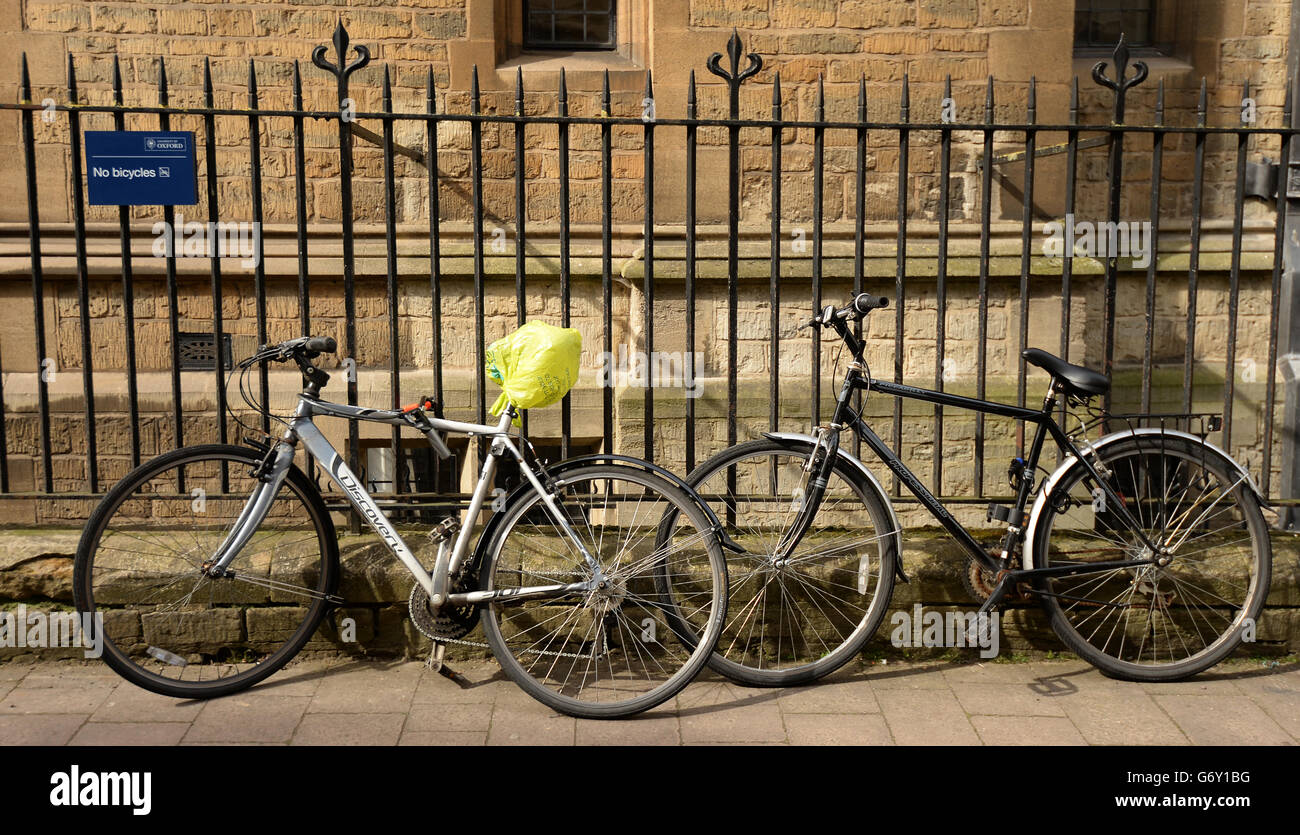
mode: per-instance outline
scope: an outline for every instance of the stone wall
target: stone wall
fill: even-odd
[[[764,69],[742,87],[742,115],[768,117],[775,74],[782,76],[785,119],[816,118],[818,79],[825,80],[824,117],[854,122],[859,79],[865,80],[870,120],[900,119],[901,80],[909,77],[912,122],[938,121],[945,76],[951,76],[958,123],[983,121],[986,77],[996,78],[996,120],[1024,122],[1029,79],[1037,82],[1037,120],[1044,125],[1066,123],[1071,76],[1081,75],[1081,123],[1108,123],[1112,96],[1088,78],[1091,60],[1061,61],[1073,43],[1071,3],[1050,0],[625,0],[629,28],[621,51],[557,59],[512,54],[512,3],[495,0],[294,0],[290,2],[83,3],[13,0],[0,14],[0,41],[10,64],[0,88],[6,100],[16,99],[18,52],[28,51],[36,100],[66,101],[64,51],[76,58],[82,102],[109,104],[113,57],[121,63],[127,104],[155,103],[159,55],[167,56],[172,105],[201,105],[204,60],[210,59],[217,106],[245,108],[250,59],[258,75],[259,103],[266,108],[290,108],[293,61],[302,63],[307,108],[335,109],[333,78],[310,64],[311,48],[328,42],[338,19],[376,60],[352,78],[351,93],[360,112],[379,110],[382,64],[391,71],[395,111],[424,113],[426,76],[432,72],[439,112],[468,113],[471,68],[478,65],[484,113],[515,113],[515,71],[525,74],[527,114],[555,114],[559,64],[569,62],[570,114],[599,116],[598,90],[605,70],[611,71],[613,116],[640,117],[647,71],[654,75],[658,116],[685,115],[687,71],[696,72],[701,117],[725,116],[726,88],[704,68],[709,53],[723,50],[731,26],[741,27],[746,47],[764,58]],[[1210,125],[1242,123],[1242,82],[1250,82],[1259,126],[1281,124],[1289,4],[1270,0],[1199,0],[1182,4],[1173,57],[1150,59],[1152,78],[1129,94],[1129,122],[1153,122],[1157,79],[1166,82],[1166,124],[1192,125],[1199,79],[1208,78]],[[251,218],[247,119],[230,115],[216,119],[218,192],[223,220]],[[341,218],[335,124],[307,120],[308,218],[325,224]],[[525,134],[529,224],[552,226],[560,216],[556,129],[534,125]],[[514,128],[490,123],[483,129],[484,197],[488,224],[514,225]],[[266,222],[294,219],[291,120],[267,118],[262,123]],[[36,123],[44,219],[69,221],[67,119]],[[447,220],[469,219],[469,129],[466,123],[444,123],[439,135],[442,206]],[[614,129],[614,221],[641,221],[645,176],[638,125]],[[599,130],[575,125],[571,135],[572,218],[575,223],[599,223]],[[867,158],[867,218],[892,219],[897,203],[899,153],[896,131],[870,131]],[[799,128],[785,132],[782,216],[792,223],[811,219],[813,131]],[[827,130],[823,210],[828,222],[853,217],[853,130]],[[742,220],[760,225],[770,213],[768,130],[742,130]],[[720,221],[726,212],[726,131],[700,129],[700,222]],[[679,220],[683,212],[685,155],[681,128],[660,128],[654,189],[659,212]],[[914,217],[934,219],[938,201],[938,133],[914,135],[907,195]],[[954,133],[953,220],[977,221],[980,133]],[[1163,207],[1174,216],[1189,215],[1193,143],[1188,136],[1171,136],[1166,144]],[[1236,148],[1229,136],[1207,140],[1206,213],[1225,216],[1232,204],[1231,173]],[[358,219],[382,221],[382,156],[377,148],[358,142],[355,189]],[[1145,217],[1150,170],[1148,142],[1135,136],[1129,143],[1124,216]],[[428,216],[425,170],[401,156],[397,162],[399,221],[415,222]],[[1078,214],[1095,218],[1104,212],[1105,152],[1081,152]],[[1035,203],[1041,215],[1063,214],[1064,158],[1056,155],[1039,163]],[[1018,164],[999,166],[996,216],[1019,218],[1023,175]],[[424,124],[404,121],[394,130],[397,143],[424,148]],[[0,145],[18,144],[18,114],[0,113]],[[1276,153],[1276,137],[1257,137],[1250,142],[1251,155]],[[14,200],[0,206],[0,220],[24,220],[25,206]],[[204,133],[201,118],[176,115],[171,127]],[[21,189],[21,167],[9,166],[0,176],[6,188]],[[109,114],[85,114],[84,129],[110,128]],[[1019,147],[1020,134],[999,133],[997,152]],[[131,116],[127,128],[154,128],[156,116]],[[114,220],[115,210],[96,207],[89,219]],[[1062,134],[1040,134],[1039,146],[1065,141]]]
[[[343,535],[340,547],[344,573],[340,593],[347,603],[330,615],[303,651],[307,653],[423,657],[429,651],[429,641],[418,634],[407,617],[407,602],[412,582],[408,573],[374,539]],[[20,601],[28,611],[71,611],[71,564],[78,533],[47,529],[43,531],[0,531],[0,610],[15,609]],[[909,530],[904,539],[903,563],[911,581],[895,585],[890,609],[910,612],[917,603],[929,611],[972,611],[978,604],[961,585],[966,561],[959,548],[939,530]],[[1257,640],[1238,651],[1247,656],[1283,655],[1300,651],[1300,544],[1294,534],[1274,533],[1274,567],[1270,594],[1258,623]],[[1038,605],[1013,603],[1002,609],[1000,644],[1002,656],[1064,652]],[[284,628],[299,611],[287,604],[249,608],[243,625],[252,643],[283,638]],[[81,649],[57,648],[34,649],[16,646],[0,648],[0,661],[82,656]],[[866,653],[890,653],[891,622],[887,616]],[[447,657],[485,656],[488,649],[451,644]],[[424,538],[413,530],[407,541],[422,559],[430,559]],[[346,617],[356,640],[345,642],[340,626]],[[476,629],[465,640],[483,642],[481,630]],[[973,655],[976,649],[958,650]]]

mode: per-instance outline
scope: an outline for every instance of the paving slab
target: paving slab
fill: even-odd
[[[1270,718],[1260,706],[1239,696],[1172,694],[1153,697],[1192,742],[1199,745],[1282,745],[1293,744],[1294,740],[1286,731]]]
[[[164,698],[125,682],[100,663],[52,662],[0,664],[0,745],[397,745],[459,746],[502,745],[1003,745],[1026,744],[1077,745],[1300,744],[1300,664],[1232,660],[1193,680],[1166,685],[1117,681],[1076,660],[995,662],[897,661],[854,664],[812,685],[790,688],[743,687],[708,671],[672,699],[638,717],[619,720],[575,720],[536,701],[502,674],[495,662],[476,659],[456,663],[456,682],[427,668],[423,662],[322,659],[295,663],[256,687],[230,696],[205,701]]]
[[[238,694],[227,698],[207,701],[182,742],[206,742],[229,743],[241,742],[264,743],[288,743],[311,702],[308,697],[252,696]]]
[[[407,716],[403,713],[368,714],[364,715],[344,714],[308,713],[302,719],[294,733],[291,744],[296,746],[309,745],[368,745],[391,746],[399,741]]]
[[[1024,717],[996,716],[971,716],[971,722],[985,745],[1048,745],[1052,746],[1087,745],[1086,741],[1071,721],[1063,717],[1037,716]]]
[[[1087,742],[1094,745],[1186,745],[1190,740],[1149,695],[1139,689],[1135,692],[1089,691],[1061,700],[1067,715]]]
[[[887,689],[876,692],[884,717],[895,741],[901,745],[960,745],[979,744],[980,740],[953,692],[948,689]]]
[[[70,745],[99,746],[171,746],[179,744],[191,727],[188,722],[101,722],[91,721],[82,725],[70,741]]]

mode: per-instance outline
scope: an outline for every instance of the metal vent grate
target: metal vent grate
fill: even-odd
[[[213,369],[216,357],[214,335],[209,333],[187,333],[183,332],[178,334],[178,353],[180,370],[200,371]],[[222,334],[222,365],[225,370],[230,370],[232,366],[231,338],[229,334]]]

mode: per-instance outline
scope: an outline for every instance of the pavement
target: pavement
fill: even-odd
[[[845,669],[811,686],[783,689],[744,689],[707,671],[671,701],[634,719],[611,721],[578,720],[554,712],[520,691],[491,660],[456,663],[468,685],[462,687],[415,661],[378,662],[336,659],[298,661],[249,691],[210,701],[183,701],[156,695],[126,683],[100,662],[0,663],[0,745],[516,745],[724,745],[728,744],[823,745],[1294,745],[1300,742],[1300,662],[1228,661],[1191,680],[1173,684],[1140,684],[1107,679],[1084,662],[1057,660],[978,663],[973,661],[879,662]]]

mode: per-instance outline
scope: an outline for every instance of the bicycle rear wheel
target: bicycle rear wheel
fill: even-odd
[[[258,482],[250,474],[264,453],[239,446],[206,445],[179,449],[144,463],[115,486],[92,514],[80,541],[74,565],[74,596],[78,611],[95,615],[93,637],[103,637],[103,660],[124,678],[148,690],[180,698],[211,698],[244,689],[272,674],[294,656],[312,636],[326,612],[338,579],[338,551],[333,523],[317,490],[297,468],[291,468],[265,519],[230,566],[231,575],[214,579],[200,570],[228,536]]]
[[[1057,578],[1038,577],[1034,583],[1055,631],[1071,649],[1112,677],[1144,681],[1169,681],[1187,677],[1215,665],[1237,647],[1263,607],[1271,578],[1271,544],[1259,501],[1244,475],[1227,459],[1206,445],[1185,437],[1153,434],[1136,436],[1103,446],[1091,460],[1139,525],[1135,530],[1106,505],[1105,493],[1080,463],[1061,475],[1044,505],[1034,533],[1034,568],[1053,567],[1112,561],[1156,560],[1158,564],[1092,570]],[[1157,548],[1153,552],[1143,541],[1144,537]]]
[[[569,470],[556,478],[555,501],[584,548],[599,562],[607,586],[564,597],[496,602],[483,609],[481,619],[486,638],[503,669],[525,692],[561,712],[585,718],[616,718],[647,710],[676,695],[706,663],[725,619],[726,563],[706,515],[685,493],[656,475],[630,467],[596,465]],[[480,589],[497,590],[586,582],[593,576],[572,538],[564,533],[536,493],[529,493],[504,511],[506,516],[489,546],[480,573]],[[661,520],[671,512],[681,520],[669,539],[656,541]],[[673,616],[690,624],[691,640],[686,641],[674,630]]]

